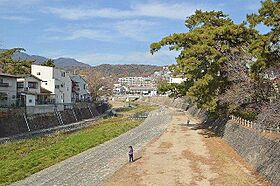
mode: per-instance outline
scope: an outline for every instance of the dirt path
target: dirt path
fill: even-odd
[[[247,186],[268,185],[260,176],[256,175],[246,163],[237,155],[233,149],[223,142],[220,138],[209,132],[202,129],[198,129],[197,121],[192,118],[190,124],[186,126],[187,117],[184,113],[173,110],[173,118],[165,133],[155,140],[149,143],[144,150],[136,155],[136,162],[127,164],[118,171],[109,179],[103,184],[106,185],[166,185],[170,186],[177,185],[198,185],[205,186],[209,185],[234,186]]]

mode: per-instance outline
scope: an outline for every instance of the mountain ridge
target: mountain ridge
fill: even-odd
[[[53,59],[56,67],[65,69],[67,70],[75,68],[90,68],[91,66],[91,65],[81,62],[73,58],[62,57],[58,57],[60,58]],[[45,62],[48,58],[38,55],[31,55],[24,52],[15,52],[12,57],[15,60],[34,60],[35,62],[35,64],[41,64]],[[0,51],[7,50],[5,49],[0,49]]]

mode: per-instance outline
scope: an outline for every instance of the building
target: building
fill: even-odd
[[[183,78],[175,77],[171,77],[169,83],[179,84],[185,81],[185,79]]]
[[[70,76],[72,83],[72,102],[87,101],[90,99],[88,88],[88,85],[86,81],[82,76],[78,75],[70,75]]]
[[[47,104],[55,102],[51,99],[51,92],[41,87],[41,79],[33,75],[29,74],[27,75],[19,75],[17,79],[17,96],[19,103],[19,105],[32,106],[34,106],[40,104]]]
[[[12,75],[8,74],[0,73],[0,106],[8,106],[6,107],[12,106],[17,104],[17,98],[16,100],[17,92],[17,76]]]
[[[64,70],[53,67],[44,66],[36,65],[32,65],[31,68],[31,74],[42,80],[41,87],[51,92],[52,96],[51,99],[52,99],[57,103],[71,103],[72,95],[72,82],[68,73]]]
[[[148,96],[156,96],[157,94],[157,88],[155,87],[129,87],[129,94],[135,95]]]
[[[124,86],[150,86],[155,84],[155,82],[153,78],[151,77],[122,77],[124,78],[119,78],[118,80],[119,84],[123,85]]]
[[[117,95],[121,95],[126,94],[126,91],[127,93],[129,89],[125,86],[123,86],[120,84],[114,84],[113,93],[113,94]]]
[[[155,73],[151,76],[156,80],[167,80],[165,81],[170,82],[170,78],[172,77],[172,73],[171,72],[168,68],[169,67],[162,67],[162,69],[163,70],[159,71],[153,72]]]

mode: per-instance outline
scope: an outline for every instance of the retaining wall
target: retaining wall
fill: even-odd
[[[271,182],[273,186],[277,186],[280,185],[280,140],[279,136],[273,139],[267,136],[271,134],[264,134],[260,133],[256,130],[247,128],[234,122],[220,119],[213,121],[207,121],[206,113],[185,102],[191,103],[188,100],[183,98],[179,98],[175,100],[167,97],[152,97],[145,100],[154,103],[164,105],[181,109],[185,110],[194,116],[198,116],[202,122],[206,123],[208,127],[215,131],[218,134],[230,145],[237,151],[240,156],[244,159],[259,173],[267,178]]]
[[[27,114],[26,117],[24,116],[25,112],[23,111],[17,113],[17,114],[13,113],[9,113],[3,117],[0,118],[0,138],[26,133],[30,131],[34,131],[44,129],[51,128],[56,126],[65,125],[76,122],[95,117],[100,115],[110,108],[109,104],[104,103],[96,105],[94,104],[76,105],[71,109],[67,109],[60,111],[55,112],[52,109],[52,112],[35,114]]]

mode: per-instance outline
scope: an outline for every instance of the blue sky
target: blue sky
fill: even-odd
[[[27,53],[45,56],[50,58],[65,57],[69,57],[74,58],[82,62],[94,65],[105,63],[116,64],[150,64],[163,65],[174,63],[175,52],[171,52],[166,49],[164,49],[152,56],[149,53],[149,47],[150,43],[160,40],[164,36],[177,32],[183,32],[187,31],[184,25],[185,17],[193,14],[196,9],[209,10],[222,10],[238,23],[245,19],[247,13],[256,12],[260,5],[260,0],[234,0],[230,1],[212,0],[162,0],[158,1],[152,0],[123,0],[121,1],[113,0],[10,0],[0,0],[0,48],[7,48],[20,47],[25,48]]]

